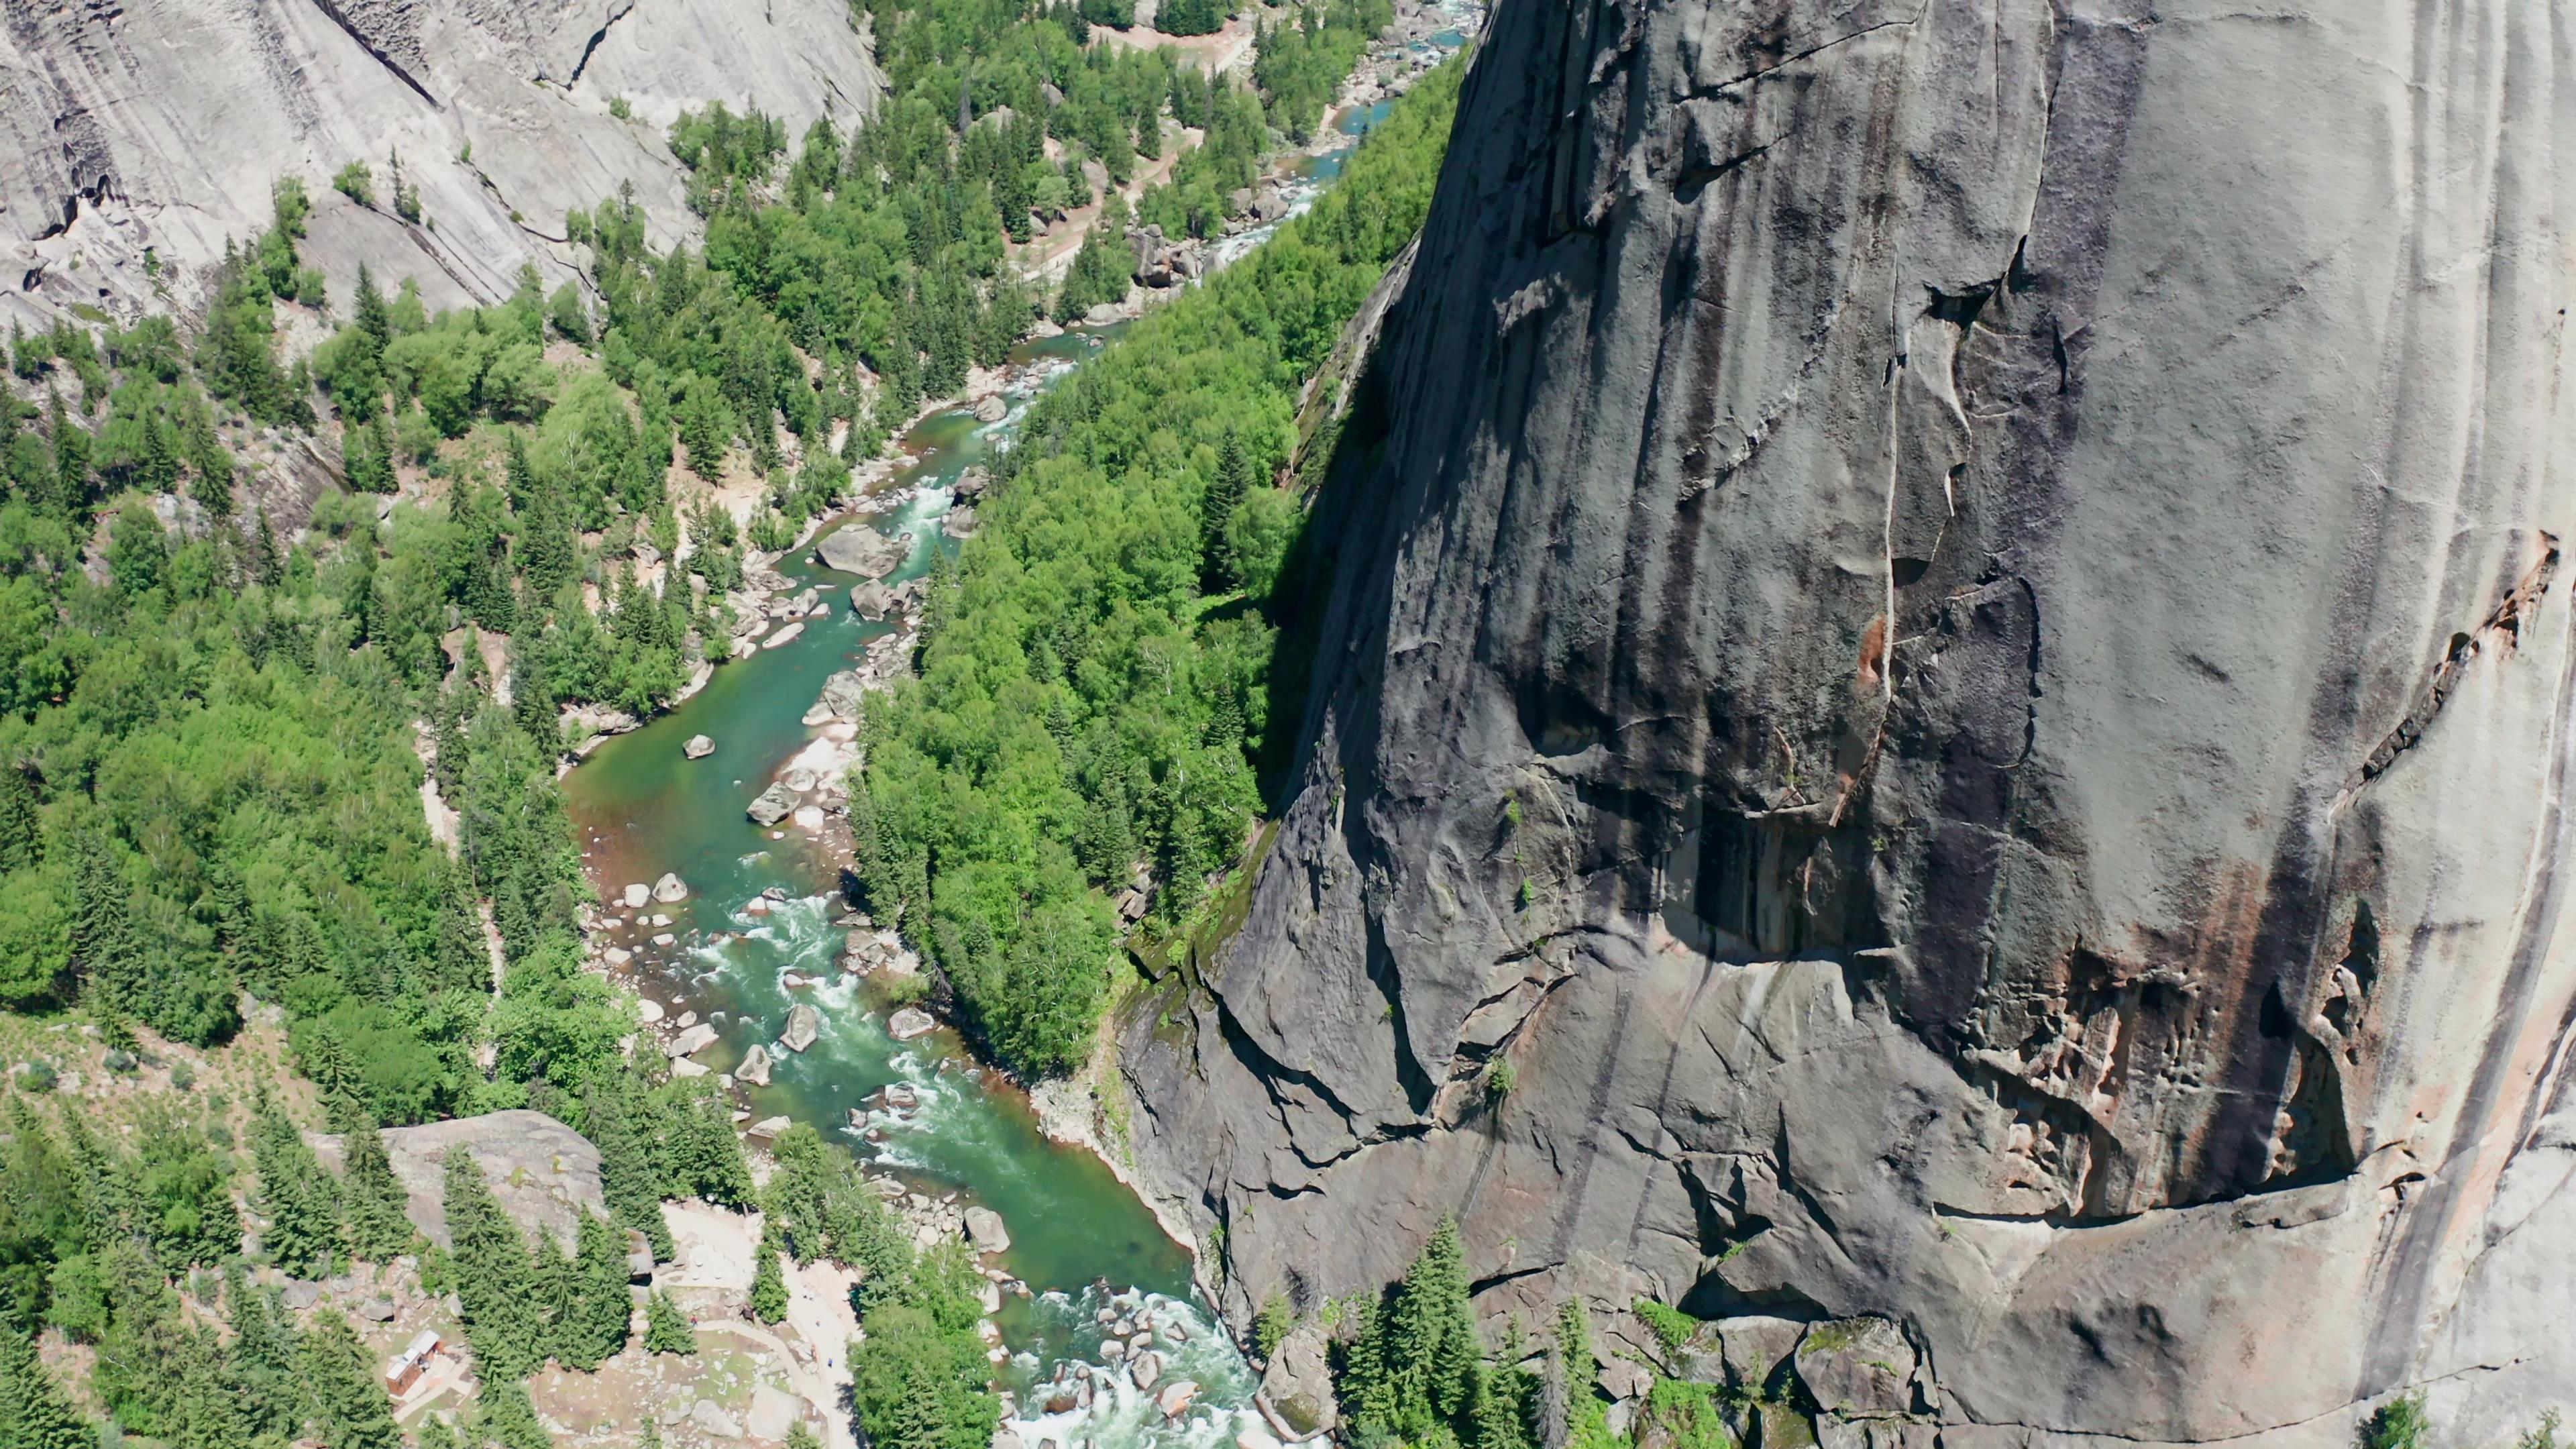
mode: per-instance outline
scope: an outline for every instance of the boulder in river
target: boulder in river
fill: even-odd
[[[717,1030],[711,1025],[700,1023],[678,1033],[665,1046],[666,1055],[676,1059],[690,1056],[714,1042],[718,1036]]]
[[[754,1044],[732,1074],[739,1080],[763,1087],[770,1085],[772,1063],[764,1046]]]
[[[1158,1352],[1150,1350],[1133,1355],[1130,1365],[1131,1378],[1139,1390],[1150,1390],[1161,1375],[1163,1367],[1163,1356]]]
[[[1263,1377],[1260,1393],[1288,1427],[1300,1435],[1332,1429],[1338,1421],[1328,1357],[1328,1336],[1320,1323],[1310,1320],[1296,1325],[1272,1352]]]
[[[655,884],[652,891],[652,899],[664,903],[674,903],[687,899],[690,890],[683,880],[674,873],[665,873]]]
[[[803,621],[789,624],[762,642],[761,647],[765,649],[776,649],[792,642],[801,635],[805,627]]]
[[[796,808],[797,794],[782,782],[773,784],[751,803],[746,812],[749,818],[759,825],[765,827],[773,826],[785,818]]]
[[[988,490],[992,481],[990,469],[981,464],[964,468],[953,489],[955,497],[962,500],[978,498]]]
[[[780,1042],[790,1050],[801,1054],[810,1047],[819,1034],[821,1013],[811,1004],[799,1003],[790,1009]]]
[[[692,737],[684,744],[683,750],[684,758],[692,760],[702,759],[714,752],[715,744],[711,738],[703,733]]]
[[[639,909],[648,903],[651,898],[651,888],[643,883],[631,883],[624,888],[623,899],[625,906],[629,909]]]
[[[828,677],[821,691],[820,702],[830,715],[845,720],[859,719],[864,697],[864,686],[858,674],[852,670],[840,670]]]
[[[1007,417],[1009,406],[1007,399],[997,393],[980,401],[974,409],[974,415],[980,423],[999,423]]]
[[[898,1041],[911,1040],[927,1034],[936,1029],[936,1021],[929,1014],[915,1007],[907,1007],[894,1012],[888,1023],[888,1034]]]
[[[852,522],[824,537],[816,547],[815,556],[825,567],[878,580],[893,572],[902,562],[906,552],[903,544],[863,522]]]
[[[1155,1399],[1156,1406],[1166,1419],[1177,1418],[1187,1412],[1199,1388],[1195,1381],[1178,1379],[1164,1386]]]
[[[974,510],[961,507],[951,509],[942,519],[942,532],[948,537],[954,539],[964,539],[972,536],[980,525]]]
[[[998,1213],[986,1207],[968,1207],[963,1214],[965,1233],[979,1253],[1000,1253],[1008,1250],[1011,1241],[1002,1218]]]
[[[881,584],[872,582],[860,586],[852,591],[852,610],[862,618],[873,621],[882,621],[896,608],[896,598]]]

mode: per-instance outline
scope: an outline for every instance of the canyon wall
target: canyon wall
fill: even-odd
[[[2576,85],[2564,12],[2538,0],[2283,7],[2036,0],[1499,0],[1416,259],[1353,404],[1311,526],[1333,573],[1295,772],[1233,939],[1123,1029],[1138,1164],[1151,1191],[1220,1244],[1237,1318],[1277,1291],[1306,1308],[1395,1277],[1444,1214],[1458,1215],[1484,1311],[1535,1327],[1570,1294],[1613,1308],[1645,1293],[1720,1322],[1877,1316],[1919,1362],[1905,1431],[1964,1446],[2115,1440],[2345,1444],[2370,1404],[2420,1386],[2448,1442],[2496,1442],[2576,1393],[2563,1305],[2576,1272],[2576,1115],[2563,1072],[2576,979],[2566,908],[2575,649],[2562,548],[2576,522],[2564,366]]]
[[[818,117],[851,126],[883,90],[869,41],[841,0],[355,0],[0,0],[0,312],[39,325],[78,306],[122,317],[197,305],[227,239],[245,239],[268,226],[272,183],[300,176],[316,204],[304,250],[344,308],[361,261],[388,287],[409,276],[433,307],[505,298],[522,263],[537,262],[549,288],[573,274],[574,252],[561,242],[566,209],[590,207],[631,184],[665,246],[692,220],[662,130],[683,111],[719,102],[781,116],[793,141]],[[375,204],[361,207],[331,190],[331,178],[353,160],[375,169]],[[421,201],[418,222],[395,214],[390,167],[398,156]]]

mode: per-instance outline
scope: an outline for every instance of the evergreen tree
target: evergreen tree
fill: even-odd
[[[0,1445],[8,1449],[96,1449],[97,1436],[78,1414],[66,1393],[42,1364],[28,1335],[0,1326]]]
[[[211,1327],[199,1327],[188,1334],[179,1357],[178,1380],[166,1433],[177,1449],[236,1449],[254,1438],[248,1406],[231,1371],[230,1356],[218,1334]]]
[[[334,1185],[292,1121],[273,1104],[264,1104],[254,1127],[254,1158],[260,1181],[260,1196],[270,1221],[263,1242],[273,1260],[294,1276],[313,1278],[327,1276],[344,1245],[344,1230]]]
[[[305,1383],[312,1402],[311,1436],[329,1449],[402,1449],[403,1439],[393,1417],[391,1403],[375,1371],[374,1359],[337,1311],[324,1310],[302,1342]]]
[[[1459,1422],[1473,1406],[1483,1363],[1455,1221],[1445,1218],[1401,1282],[1367,1313],[1358,1339],[1349,1350],[1341,1395],[1359,1431],[1388,1434],[1411,1443],[1444,1428],[1454,1432],[1472,1427]],[[1479,1444],[1475,1449],[1509,1449]]]
[[[503,1449],[551,1449],[552,1441],[538,1419],[523,1382],[513,1379],[486,1389],[479,1408],[467,1428],[468,1443],[473,1445],[496,1444]]]
[[[409,1250],[415,1234],[407,1216],[408,1193],[393,1174],[380,1131],[372,1119],[349,1122],[345,1132],[347,1171],[341,1191],[346,1204],[349,1244],[357,1257],[381,1265]]]
[[[631,1311],[625,1243],[626,1230],[585,1212],[579,1223],[579,1244],[572,1285],[554,1327],[554,1357],[565,1365],[587,1371],[620,1352],[627,1342]]]
[[[697,1346],[693,1326],[687,1316],[665,1292],[656,1289],[650,1296],[647,1306],[648,1327],[644,1346],[649,1352],[659,1354],[695,1354]]]
[[[0,874],[36,864],[40,853],[39,830],[39,805],[32,782],[24,770],[0,762]]]
[[[251,1434],[284,1440],[300,1431],[305,1400],[299,1336],[271,1290],[251,1287],[238,1264],[227,1269],[225,1293],[229,1324],[233,1331],[230,1368]]]
[[[1202,575],[1220,586],[1235,582],[1229,560],[1223,556],[1226,527],[1252,484],[1253,469],[1238,431],[1230,428],[1224,434],[1218,455],[1217,466],[1202,508]]]
[[[520,1229],[496,1201],[470,1151],[458,1147],[445,1154],[445,1210],[464,1325],[481,1373],[488,1383],[520,1379],[542,1363],[545,1325],[543,1284]]]
[[[784,1283],[780,1257],[781,1249],[775,1228],[765,1229],[758,1252],[759,1256],[754,1285],[751,1292],[751,1307],[755,1317],[765,1323],[776,1323],[786,1315],[789,1294]]]
[[[670,1259],[674,1247],[660,1209],[661,1179],[653,1161],[651,1148],[635,1117],[641,1101],[633,1075],[620,1072],[594,1080],[585,1098],[585,1134],[600,1150],[603,1197],[615,1222],[645,1232],[657,1262]]]

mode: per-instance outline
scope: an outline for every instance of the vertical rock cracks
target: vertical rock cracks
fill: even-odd
[[[2560,905],[2572,647],[2557,558],[2576,504],[2561,387],[2576,89],[2537,0],[2265,13],[2130,3],[1498,3],[1416,258],[1349,405],[1311,527],[1330,577],[1296,775],[1241,929],[1199,976],[1142,1007],[1122,1042],[1148,1187],[1224,1235],[1224,1293],[1239,1313],[1277,1289],[1312,1300],[1390,1279],[1443,1213],[1460,1214],[1485,1310],[1533,1322],[1570,1294],[1613,1308],[1644,1292],[1722,1320],[1883,1318],[1921,1355],[1916,1398],[1887,1412],[1958,1446],[2050,1435],[2342,1442],[2377,1395],[2422,1385],[2463,1440],[2507,1435],[2576,1383],[2544,1299],[2571,1274],[2576,1121],[2558,1100],[2576,972]]]

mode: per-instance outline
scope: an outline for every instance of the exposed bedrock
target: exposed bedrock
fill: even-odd
[[[2447,1440],[2492,1442],[2576,1394],[2576,1348],[2557,1321],[2576,1268],[2576,1106],[2566,1099],[2571,624],[2561,547],[2576,519],[2562,376],[2576,98],[2552,8],[2537,1],[2264,9],[2190,3],[1499,3],[1413,270],[1354,405],[1315,525],[1337,557],[1293,792],[1239,930],[1191,996],[1138,1010],[1122,1044],[1148,1187],[1222,1241],[1237,1315],[1281,1289],[1307,1305],[1394,1277],[1444,1212],[1460,1215],[1485,1310],[1533,1325],[1562,1296],[1655,1294],[1705,1317],[1885,1315],[1922,1353],[1944,1442],[2344,1442],[2374,1396],[2423,1385]]]
[[[566,209],[591,207],[631,183],[665,245],[692,219],[662,130],[682,111],[720,101],[782,117],[793,137],[820,116],[853,125],[883,86],[846,0],[463,0],[0,0],[0,312],[40,323],[77,305],[126,314],[194,304],[227,239],[245,239],[268,225],[272,182],[300,176],[316,201],[304,257],[324,270],[344,311],[359,262],[371,263],[386,286],[411,276],[432,306],[506,297],[522,261],[539,262],[550,287],[569,274],[575,254],[561,243]],[[362,207],[331,190],[330,179],[352,160],[374,168],[374,204]],[[396,215],[390,170],[397,156],[421,201],[417,223]]]

